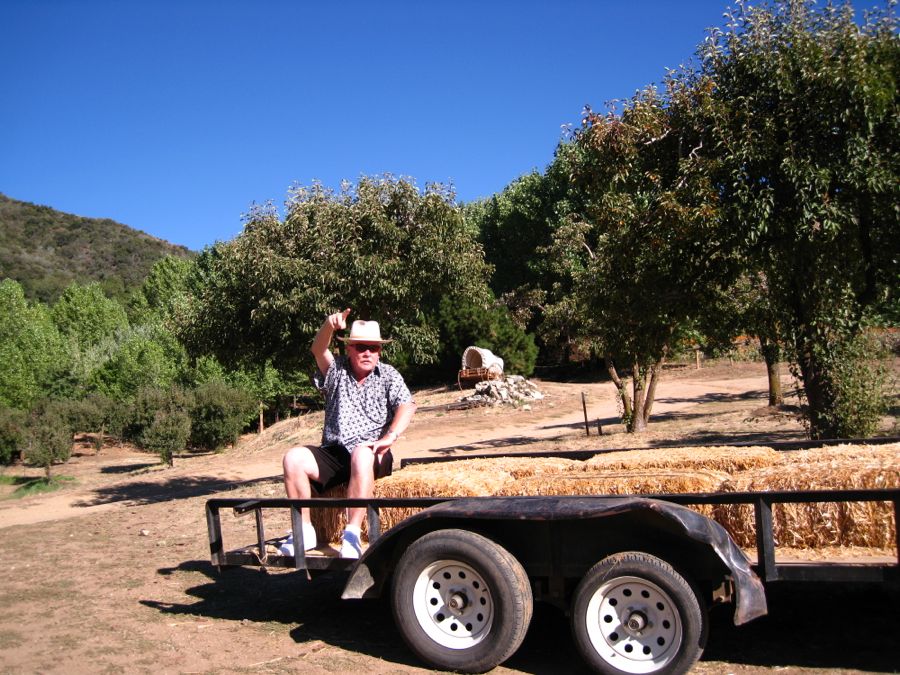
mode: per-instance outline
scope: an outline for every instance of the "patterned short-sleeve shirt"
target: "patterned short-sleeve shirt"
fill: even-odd
[[[336,356],[323,379],[321,374],[317,373],[315,383],[325,394],[325,419],[322,437],[322,446],[341,445],[350,450],[360,443],[369,443],[377,440],[386,433],[398,406],[413,401],[412,396],[401,375],[396,369],[386,363],[379,363],[360,387],[353,376],[348,359],[344,356]]]

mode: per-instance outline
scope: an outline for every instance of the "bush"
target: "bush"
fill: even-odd
[[[26,460],[45,469],[48,481],[51,476],[51,468],[54,463],[67,461],[70,457],[72,445],[72,433],[69,421],[56,409],[50,407],[42,413],[35,415],[31,421],[28,446],[25,453]]]
[[[526,333],[515,324],[504,305],[485,308],[473,303],[445,298],[440,303],[437,320],[441,338],[440,366],[442,374],[455,380],[457,373],[461,366],[461,358],[466,346],[476,346],[488,349],[504,360],[504,373],[509,374],[519,374],[527,377],[533,373],[538,351],[533,335]]]
[[[142,447],[146,447],[143,439],[145,433],[153,423],[158,413],[163,412],[177,412],[186,413],[191,407],[191,398],[190,393],[178,387],[173,387],[165,389],[150,386],[140,389],[129,403],[124,405],[114,415],[115,419],[111,425],[120,428],[121,438],[135,443]]]
[[[199,386],[193,393],[193,405],[190,410],[191,426],[190,442],[193,447],[217,450],[236,441],[241,431],[254,417],[256,410],[256,403],[249,394],[240,389],[232,387],[220,381],[210,381]]]
[[[828,353],[821,357],[828,378],[827,385],[830,389],[834,402],[831,408],[820,413],[819,427],[823,424],[835,430],[834,438],[863,438],[872,436],[877,432],[881,417],[887,409],[888,401],[886,390],[889,370],[884,362],[884,351],[872,336],[861,335],[832,346]],[[807,419],[805,424],[810,425],[811,420]]]
[[[156,412],[152,421],[143,432],[141,438],[141,446],[159,454],[162,460],[173,466],[174,452],[185,449],[191,432],[191,422],[188,414],[180,410],[161,410]]]
[[[0,406],[0,464],[6,465],[11,463],[17,459],[25,445],[27,432],[26,427],[26,414],[20,410]]]

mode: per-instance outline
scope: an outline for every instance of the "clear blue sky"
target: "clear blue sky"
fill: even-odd
[[[196,249],[238,234],[242,216],[253,202],[283,202],[289,185],[317,180],[336,188],[342,179],[386,172],[413,177],[421,187],[427,182],[453,182],[461,201],[491,195],[530,169],[545,169],[565,123],[577,123],[585,103],[597,108],[664,77],[664,69],[689,60],[708,26],[721,25],[727,0],[633,0],[629,2],[448,1],[240,2],[228,0],[0,0],[0,193],[85,216],[111,218],[164,239]]]

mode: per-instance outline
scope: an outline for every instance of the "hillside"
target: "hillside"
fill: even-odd
[[[54,300],[71,282],[99,282],[110,297],[122,298],[141,283],[154,263],[166,255],[187,257],[193,254],[187,248],[174,245],[109,219],[88,218],[62,212],[48,207],[15,200],[0,193],[0,279],[11,278],[21,283],[28,298],[46,301]]]

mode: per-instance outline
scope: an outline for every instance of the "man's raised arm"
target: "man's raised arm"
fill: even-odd
[[[319,370],[322,375],[326,374],[334,359],[330,349],[331,340],[335,331],[346,329],[346,320],[352,309],[348,308],[341,312],[332,314],[327,317],[314,338],[311,348]]]

